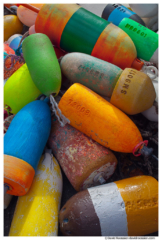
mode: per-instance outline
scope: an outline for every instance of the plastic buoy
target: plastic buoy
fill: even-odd
[[[4,106],[8,106],[10,108],[10,112],[14,114],[15,114],[23,108],[24,106],[33,101],[37,98],[42,94],[35,85],[31,77],[28,69],[26,63],[24,65],[20,67],[17,71],[12,74],[5,84],[4,89]]]
[[[6,41],[13,35],[17,33],[17,34],[19,33],[21,34],[23,29],[23,25],[20,21],[17,16],[13,15],[5,15],[4,18],[4,41]]]
[[[9,38],[7,42],[9,45],[9,47],[13,49],[13,50],[17,50],[17,49],[22,38],[22,35],[20,34],[15,34]],[[22,50],[19,51],[22,53]]]
[[[6,56],[10,54],[15,54],[15,52],[11,47],[4,43],[4,52],[8,54]]]
[[[108,178],[113,174],[116,168],[117,164],[117,160],[114,154],[109,150],[91,139],[79,131],[68,124],[63,127],[62,128],[54,116],[52,119],[52,126],[50,135],[48,141],[49,146],[52,150],[63,170],[72,185],[76,191],[79,191],[87,188],[105,183]]]
[[[49,38],[44,34],[40,33],[36,33],[26,37],[22,44],[22,46],[23,56],[28,67],[31,76],[34,83],[41,92],[47,96],[48,96],[53,93],[57,95],[60,90],[61,86],[61,71],[55,52],[51,42]]]
[[[80,83],[86,86],[97,93],[103,96],[107,97],[111,97],[110,102],[115,106],[120,109],[124,112],[131,115],[139,113],[144,111],[148,109],[152,106],[156,96],[155,90],[151,80],[149,76],[141,72],[134,69],[128,68],[123,70],[116,66],[112,64],[94,57],[81,53],[68,53],[61,59],[60,64],[61,70],[64,76],[68,79],[73,83]]]
[[[144,60],[152,62],[157,64],[158,66],[158,34],[151,30],[128,18],[124,18],[119,24],[118,28],[119,27],[124,31],[127,33],[134,43],[136,47],[137,53],[137,57],[141,58]]]
[[[134,12],[129,9],[121,4],[108,4],[104,9],[101,17],[106,20],[110,22],[111,22],[117,26],[118,26],[121,21],[125,18],[131,19],[144,26],[145,26],[145,24],[143,20]]]
[[[20,5],[17,10],[17,15],[20,21],[25,25],[29,27],[30,27],[35,24],[36,16],[37,18],[37,13],[36,13],[25,7]],[[37,7],[38,9],[42,9],[40,8],[44,5],[42,4],[30,4],[33,6]]]
[[[62,208],[59,215],[60,228],[63,235],[70,236],[141,236],[158,231],[158,183],[155,178],[148,176],[137,176],[139,177],[134,177],[90,188],[80,192],[70,198]]]
[[[36,100],[30,103],[18,112],[12,121],[4,137],[4,182],[8,187],[7,193],[18,196],[25,195],[28,191],[32,183],[39,160],[43,152],[44,148],[49,136],[51,128],[51,115],[49,107],[45,101]]]
[[[144,64],[136,59],[137,55],[136,49],[132,41],[126,33],[116,26],[99,17],[76,4],[44,4],[40,10],[36,19],[35,26],[35,31],[46,34],[54,45],[62,49],[67,52],[80,52],[85,53],[106,61],[114,64],[123,69],[127,67],[132,67],[137,69],[141,69]]]
[[[114,151],[132,153],[134,148],[139,144],[143,146],[143,140],[141,135],[138,129],[135,124],[131,121],[129,117],[110,103],[91,90],[84,86],[78,83],[75,83],[68,89],[62,97],[58,105],[63,115],[70,120],[70,124],[74,127],[102,145],[109,148]]]
[[[62,178],[61,171],[59,165],[54,157],[49,153],[45,151],[45,155],[40,159],[32,185],[28,193],[24,196],[19,197],[17,203],[13,219],[11,225],[9,236],[58,236],[58,216],[60,208],[61,199],[62,191]]]

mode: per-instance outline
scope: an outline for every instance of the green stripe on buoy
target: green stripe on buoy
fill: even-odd
[[[65,27],[61,37],[60,46],[63,49],[68,52],[81,52],[89,54],[91,54],[95,44],[99,37],[102,32],[109,23],[105,20],[90,12],[83,8],[79,8],[72,16]]]

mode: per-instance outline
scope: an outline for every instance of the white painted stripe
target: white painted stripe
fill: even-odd
[[[158,48],[157,48],[153,55],[150,59],[150,62],[152,62],[158,65]]]
[[[125,209],[125,204],[123,200],[116,184],[114,183],[110,183],[99,186],[98,186],[87,189],[90,195],[97,215],[99,219],[101,230],[102,237],[103,236],[128,236],[127,217]]]

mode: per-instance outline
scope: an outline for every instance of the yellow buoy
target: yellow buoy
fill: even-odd
[[[23,25],[20,21],[17,16],[13,15],[5,15],[4,18],[4,41],[7,41],[12,35],[20,33],[21,34],[23,29]]]
[[[58,233],[58,217],[60,206],[62,191],[62,178],[61,171],[59,165],[53,155],[49,153],[49,150],[45,152],[44,158],[43,156],[40,161],[31,187],[29,191],[26,195],[19,197],[16,207],[10,230],[10,236],[56,236]]]

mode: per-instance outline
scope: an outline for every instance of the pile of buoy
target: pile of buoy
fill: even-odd
[[[112,4],[104,5],[100,17],[79,4],[4,4],[4,8],[9,12],[4,17],[4,185],[4,209],[11,205],[13,195],[18,198],[8,236],[56,236],[60,234],[67,236],[142,236],[158,232],[158,183],[157,179],[142,172],[121,180],[117,179],[111,180],[116,171],[119,164],[118,153],[131,155],[140,163],[140,156],[144,159],[151,159],[157,163],[158,159],[150,145],[146,137],[146,140],[131,117],[138,114],[150,121],[158,123],[158,4],[129,4],[129,7],[121,4]],[[69,197],[63,205],[64,188],[63,173],[76,193]],[[24,25],[29,31],[24,32]]]

